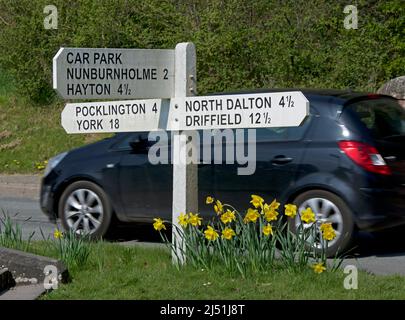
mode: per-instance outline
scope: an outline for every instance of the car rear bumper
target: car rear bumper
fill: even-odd
[[[405,225],[405,187],[400,187],[391,189],[361,188],[360,192],[363,204],[361,209],[357,212],[356,218],[359,229],[369,231],[375,231],[398,226]]]

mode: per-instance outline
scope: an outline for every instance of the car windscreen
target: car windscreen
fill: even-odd
[[[371,134],[373,138],[379,140],[405,136],[405,112],[396,100],[387,98],[378,98],[376,99],[368,99],[355,102],[347,105],[344,109],[342,116],[343,120],[347,120],[354,128],[359,126],[367,128]]]

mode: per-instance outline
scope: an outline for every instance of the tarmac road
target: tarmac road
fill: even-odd
[[[4,219],[4,214],[6,214],[16,223],[21,224],[24,239],[27,239],[31,237],[32,240],[43,240],[43,235],[46,237],[52,235],[57,225],[49,222],[48,218],[41,211],[38,200],[27,198],[22,198],[4,197],[0,196],[0,219]]]
[[[405,275],[405,227],[400,230],[392,230],[377,234],[360,233],[356,242],[356,247],[351,253],[351,258],[345,260],[344,265],[353,264],[364,270],[381,275],[398,274]],[[9,185],[5,188],[4,180],[0,175],[0,219],[3,218],[2,211],[10,216],[14,222],[18,222],[22,226],[24,239],[32,237],[32,240],[42,240],[47,237],[52,237],[53,232],[58,226],[49,222],[46,216],[41,212],[38,199],[38,190],[29,186],[21,192],[16,192],[21,185],[17,184]],[[127,245],[131,245],[135,243],[141,243],[145,245],[158,245],[160,238],[157,233],[153,231],[151,225],[138,225],[136,226],[119,226],[109,235],[108,240],[121,243]],[[39,178],[29,180],[33,183],[38,183]]]

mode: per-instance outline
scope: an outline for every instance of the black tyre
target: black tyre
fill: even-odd
[[[87,234],[93,239],[98,239],[104,236],[108,230],[111,222],[112,212],[112,208],[109,200],[102,188],[92,182],[86,181],[79,181],[73,183],[66,188],[60,199],[58,209],[60,219],[64,229],[67,231],[71,230],[78,234]]]
[[[295,219],[289,219],[289,227],[291,231],[296,232],[299,225],[302,223],[299,214],[308,207],[311,207],[312,211],[316,214],[316,234],[315,239],[311,239],[315,250],[321,252],[322,242],[321,232],[319,228],[322,222],[332,222],[332,226],[336,232],[336,238],[328,242],[328,247],[325,254],[330,257],[346,252],[351,246],[354,236],[355,227],[351,210],[340,197],[330,192],[322,190],[313,190],[302,193],[294,199],[293,203],[297,205],[298,213]],[[304,228],[310,226],[310,224],[303,224]]]

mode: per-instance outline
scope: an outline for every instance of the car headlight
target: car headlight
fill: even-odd
[[[62,152],[64,153],[59,154],[52,158],[48,160],[48,164],[47,165],[44,172],[44,176],[47,176],[52,170],[54,168],[59,164],[62,159],[66,156],[68,152]]]

